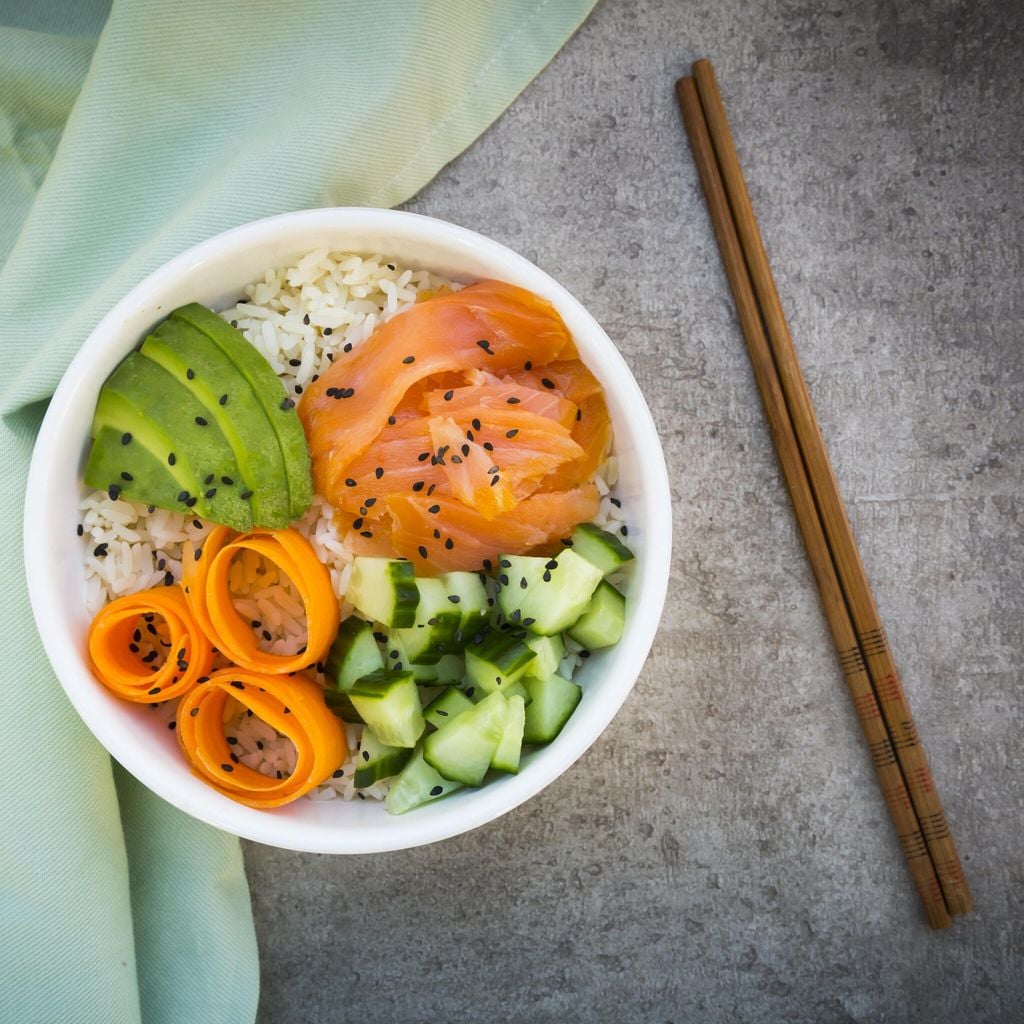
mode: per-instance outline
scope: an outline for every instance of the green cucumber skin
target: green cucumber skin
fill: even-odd
[[[398,672],[381,670],[359,678],[353,685],[348,695],[356,709],[381,742],[394,747],[413,747],[427,725],[422,716],[417,687],[412,672]]]
[[[373,636],[372,624],[353,615],[341,622],[337,636],[328,654],[325,665],[325,675],[332,681],[339,692],[347,692],[358,678],[384,668],[384,662]]]
[[[439,729],[444,727],[465,711],[469,710],[474,706],[472,701],[461,692],[453,687],[449,687],[432,701],[423,711],[424,719],[431,725]]]
[[[537,634],[549,636],[562,633],[583,614],[602,576],[601,570],[567,547],[553,560],[528,556],[502,555],[500,561],[503,571],[499,577],[502,588],[498,595],[499,606],[506,619]]]
[[[514,638],[510,633],[495,631],[484,637],[480,642],[468,645],[465,650],[466,675],[478,689],[486,693],[493,692],[515,682],[523,676],[537,656],[524,641]]]
[[[603,575],[607,576],[635,558],[634,553],[614,535],[592,523],[584,523],[577,526],[572,535],[573,550],[601,570]]]
[[[352,571],[346,596],[361,614],[367,618],[389,627],[400,628],[410,627],[414,624],[419,600],[419,593],[412,564],[404,561],[362,556],[354,558]]]
[[[355,788],[365,788],[372,785],[381,779],[390,777],[401,771],[412,755],[411,749],[395,747],[382,743],[369,727],[362,732],[357,759],[357,766],[354,777]]]

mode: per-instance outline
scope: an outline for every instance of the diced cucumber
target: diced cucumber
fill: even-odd
[[[423,745],[424,759],[445,778],[472,786],[481,784],[504,732],[508,714],[508,703],[502,694],[495,692],[469,710],[465,711],[445,727],[427,736]]]
[[[578,524],[572,535],[572,550],[600,569],[603,575],[607,576],[635,558],[633,552],[627,547],[613,534],[592,523]]]
[[[425,761],[422,751],[416,751],[391,787],[385,800],[385,808],[390,814],[398,815],[461,788],[461,783],[444,778]]]
[[[381,742],[370,727],[363,730],[360,740],[354,782],[355,788],[364,788],[372,785],[381,779],[390,777],[401,771],[411,756],[411,751],[407,748],[391,746]]]
[[[515,775],[519,770],[525,723],[525,702],[521,696],[507,697],[508,710],[505,727],[491,762],[491,768]]]
[[[392,629],[387,632],[385,644],[386,666],[390,671],[412,671],[417,683],[423,685],[435,685],[438,678],[438,670],[436,665],[428,664],[419,664],[411,662],[402,637],[403,630]]]
[[[324,692],[325,703],[332,712],[346,722],[357,724],[363,724],[363,719],[352,703],[349,694],[328,688]]]
[[[535,633],[550,636],[563,632],[583,614],[602,576],[601,570],[568,547],[553,559],[503,555],[500,561],[502,572],[498,579],[502,585],[498,598],[501,611],[509,621],[523,626]]]
[[[469,680],[482,693],[489,694],[521,678],[536,655],[525,643],[506,632],[495,631],[488,634],[478,642],[468,645],[465,650],[466,673]]]
[[[624,629],[625,611],[625,597],[613,586],[604,579],[596,590],[586,611],[568,631],[568,635],[586,649],[593,650],[614,645],[620,640]]]
[[[449,595],[445,585],[439,578],[415,578],[419,598],[412,627],[397,629],[410,664],[434,664],[445,654],[454,649],[462,618],[461,612],[448,600]]]
[[[478,634],[486,623],[489,612],[486,592],[480,574],[471,572],[449,572],[441,576],[440,580],[446,589],[449,603],[460,612],[461,618],[458,630],[458,649],[460,650]]]
[[[388,626],[402,628],[414,625],[419,596],[412,563],[405,561],[363,556],[357,556],[354,561],[346,596],[363,616]]]
[[[436,673],[436,685],[458,685],[464,677],[464,659],[458,655],[451,654],[443,656],[433,668]]]
[[[556,737],[577,706],[582,696],[582,690],[580,686],[556,674],[543,679],[528,677],[524,683],[531,699],[526,708],[523,742],[528,744],[548,742]]]
[[[448,687],[424,709],[423,714],[425,720],[436,728],[444,727],[460,714],[474,707],[474,703],[459,690],[453,687]]]
[[[411,671],[401,672],[380,670],[357,679],[348,694],[356,709],[381,742],[391,746],[412,748],[425,728],[416,683]]]
[[[521,697],[528,704],[530,699],[522,678],[510,684],[503,686],[501,690],[507,700],[515,696]]]
[[[552,636],[528,636],[524,642],[536,655],[534,661],[529,664],[525,674],[542,678],[556,673],[565,655],[565,647],[563,637],[559,634]]]
[[[325,675],[338,691],[346,692],[359,677],[383,668],[384,663],[373,635],[373,628],[371,624],[355,616],[351,616],[341,622],[337,636],[328,654],[325,665]]]

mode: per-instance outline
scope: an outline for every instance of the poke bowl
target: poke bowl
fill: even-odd
[[[452,224],[405,212],[338,208],[289,213],[232,229],[176,257],[130,291],[96,327],[67,370],[49,406],[35,449],[26,490],[25,561],[33,610],[57,677],[83,721],[113,758],[161,798],[204,822],[256,842],[312,853],[371,853],[431,843],[480,826],[526,801],[567,770],[597,739],[631,691],[652,643],[664,603],[670,562],[671,502],[663,453],[649,410],[621,354],[591,315],[548,274],[500,244]],[[291,483],[279,509],[273,486],[238,481],[222,467],[176,493],[190,457],[230,440],[247,481],[268,454],[279,461],[260,478]],[[536,424],[579,455],[558,456],[528,448]],[[266,375],[277,378],[266,413],[248,415]],[[220,377],[209,370],[233,345],[246,349]],[[186,354],[197,337],[206,345],[223,330],[222,349]],[[585,428],[599,407],[605,430]],[[481,756],[480,729],[494,740]],[[439,641],[439,620],[455,623]],[[390,456],[413,450],[408,465]]]

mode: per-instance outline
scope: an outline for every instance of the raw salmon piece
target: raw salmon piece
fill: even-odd
[[[467,376],[468,386],[454,388],[451,398],[446,399],[447,390],[440,388],[431,391],[424,396],[427,410],[432,416],[450,416],[463,419],[475,417],[486,420],[481,410],[528,412],[552,419],[570,429],[575,419],[577,406],[554,391],[540,387],[532,388],[518,383],[510,377],[498,377],[485,371],[471,371]]]
[[[554,392],[578,405],[592,395],[601,393],[602,389],[600,384],[588,368],[578,359],[567,360],[563,359],[544,365],[532,365],[530,370],[522,369],[510,372],[506,377],[527,387]]]
[[[599,494],[592,483],[568,491],[533,495],[520,502],[509,512],[490,520],[453,498],[427,499],[396,494],[386,501],[392,517],[392,540],[396,554],[412,560],[418,575],[432,575],[448,571],[490,569],[496,566],[499,553],[513,551],[525,552],[569,536],[578,523],[593,519],[599,509]],[[428,510],[434,503],[440,506],[438,513],[432,514]]]
[[[343,487],[349,463],[365,452],[412,385],[434,374],[482,368],[500,374],[531,362],[541,365],[556,359],[571,343],[567,329],[551,304],[526,290],[498,281],[484,281],[416,305],[380,326],[366,342],[336,357],[330,368],[305,390],[298,409],[309,444],[316,490],[333,503]]]
[[[467,435],[453,419],[438,416],[430,419],[430,430],[436,452],[446,475],[450,494],[466,505],[478,511],[485,519],[490,520],[514,507],[518,503],[509,480],[502,475],[493,453],[483,449],[479,443],[468,439]]]

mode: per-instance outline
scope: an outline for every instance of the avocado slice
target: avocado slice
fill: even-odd
[[[209,421],[206,408],[166,370],[136,351],[127,356],[103,385],[93,423],[94,448],[101,444],[107,451],[90,455],[90,463],[135,475],[138,468],[141,485],[148,460],[136,467],[135,451],[144,450],[164,464],[181,487],[172,503],[160,505],[178,511],[190,510],[203,517],[241,531],[252,528],[251,509],[231,447],[215,422]],[[146,496],[139,499],[156,505],[155,496]],[[123,434],[131,434],[130,444],[122,445]]]
[[[170,319],[189,325],[205,334],[235,365],[248,382],[254,395],[262,405],[276,435],[284,461],[291,517],[295,520],[305,514],[312,500],[313,493],[309,452],[304,430],[295,410],[294,400],[287,396],[281,382],[267,361],[245,338],[240,332],[212,311],[197,303],[191,303],[172,312]]]
[[[177,496],[186,486],[166,461],[168,450],[161,445],[162,457],[145,447],[141,437],[130,431],[103,426],[98,431],[85,468],[84,479],[87,485],[129,500],[171,509],[181,508]],[[146,421],[142,420],[142,429],[146,430]]]
[[[288,485],[282,452],[270,420],[247,380],[228,356],[204,334],[184,321],[172,318],[159,325],[144,341],[141,352],[177,379],[204,406],[208,420],[218,426],[231,447],[246,490],[251,491],[250,503],[254,525],[281,529],[291,522]]]

